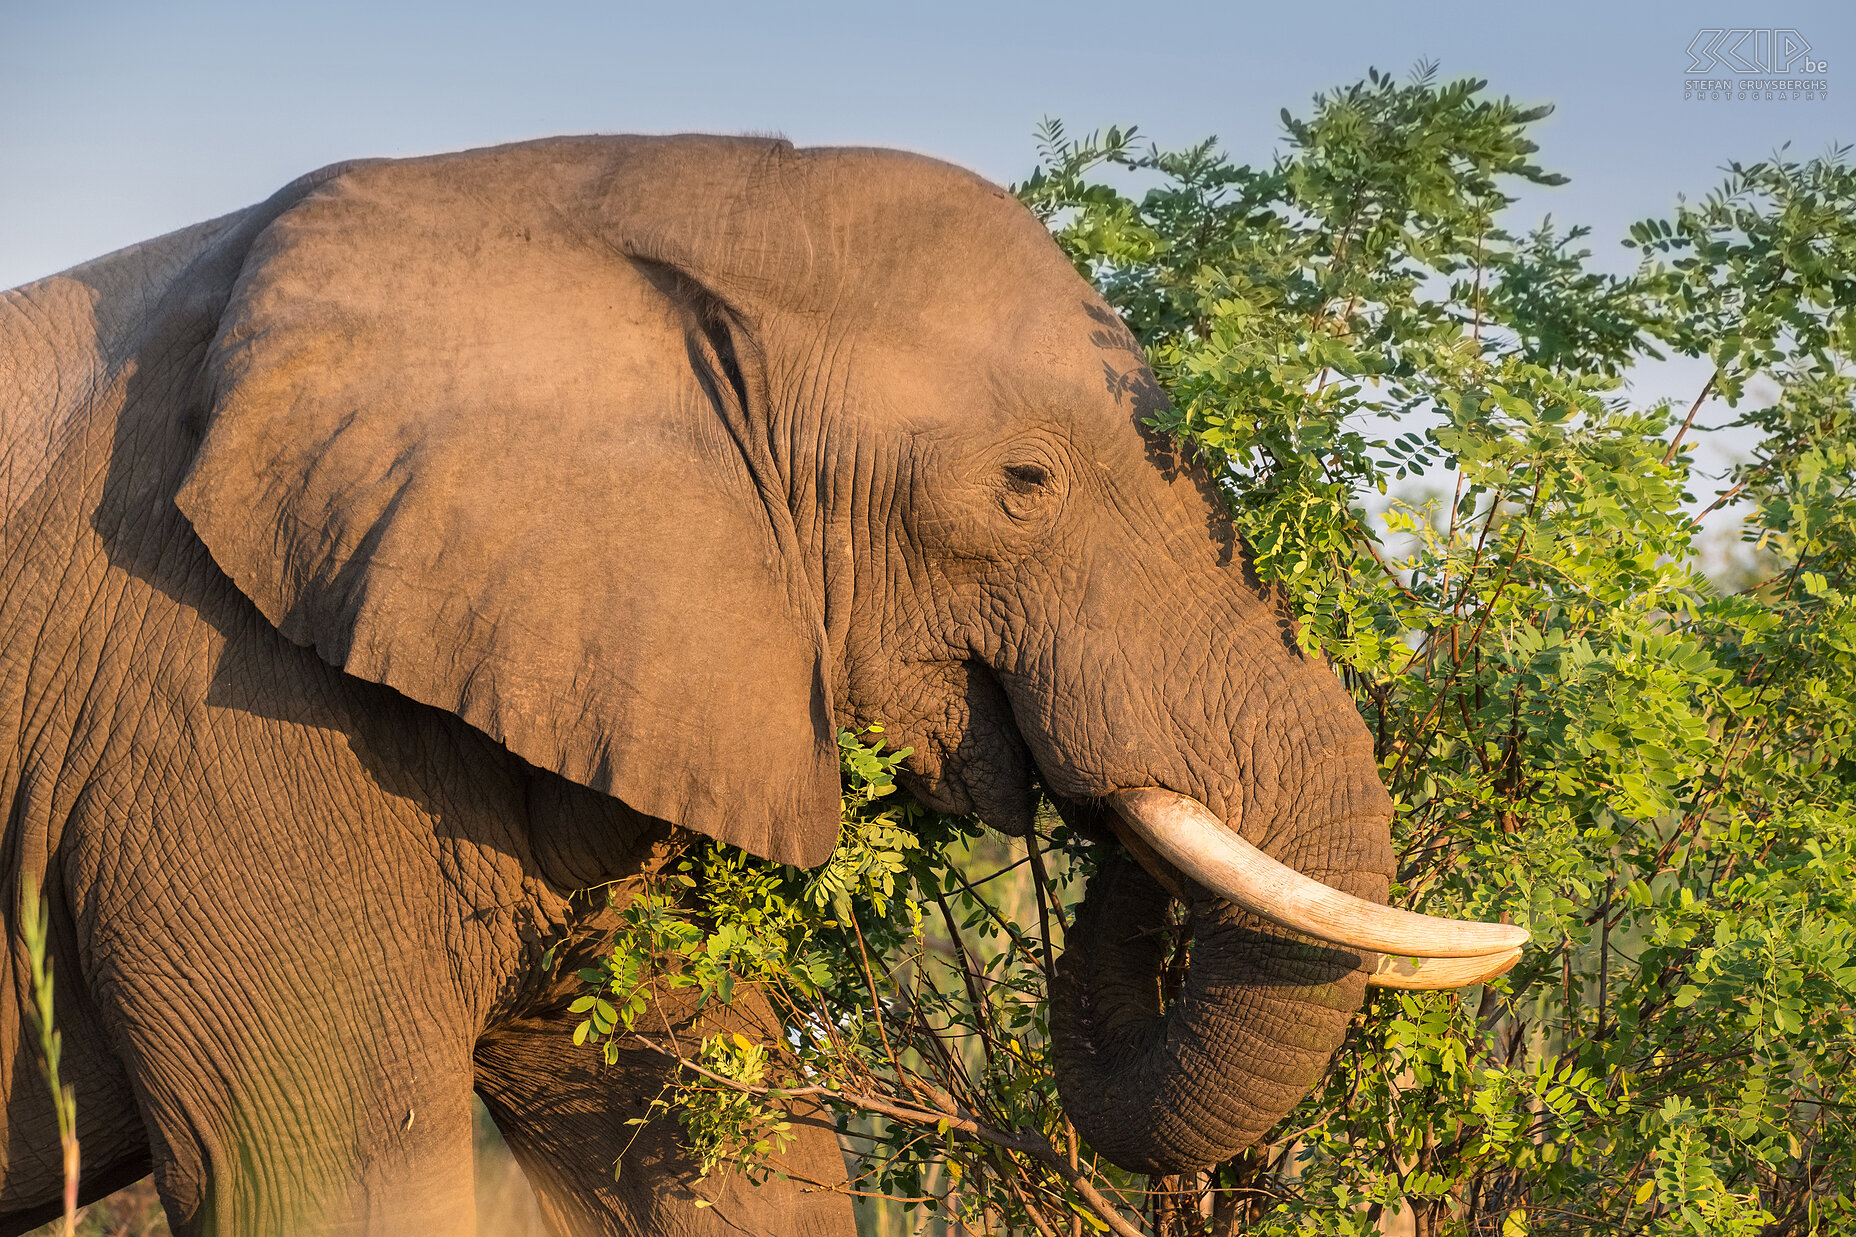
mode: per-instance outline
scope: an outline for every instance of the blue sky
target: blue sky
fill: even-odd
[[[1073,133],[1130,122],[1165,144],[1183,144],[1214,134],[1241,160],[1266,161],[1280,137],[1280,109],[1304,110],[1314,92],[1359,79],[1371,65],[1403,75],[1421,58],[1439,61],[1444,76],[1484,76],[1496,92],[1557,107],[1537,131],[1541,164],[1572,177],[1564,188],[1529,190],[1512,225],[1588,223],[1600,262],[1622,271],[1632,259],[1617,243],[1630,221],[1667,212],[1680,192],[1705,193],[1727,161],[1761,159],[1784,141],[1805,157],[1856,139],[1856,3],[1710,0],[1695,4],[1563,3],[1524,7],[1487,3],[1379,4],[1342,0],[1252,6],[1085,0],[1056,4],[940,0],[904,5],[657,0],[653,3],[266,3],[262,0],[173,0],[152,4],[0,0],[0,288],[11,287],[111,250],[260,200],[297,175],[343,158],[421,154],[569,132],[779,132],[802,144],[885,144],[941,156],[1008,183],[1032,170],[1038,120],[1059,116]],[[1700,29],[1793,28],[1828,67],[1829,100],[1685,102],[1682,85]],[[1705,367],[1680,361],[1640,368],[1630,379],[1637,399],[1688,402],[1706,379]],[[1717,477],[1746,445],[1731,433],[1702,441],[1701,466]]]
[[[1440,60],[1444,73],[1488,76],[1497,90],[1559,108],[1541,129],[1542,161],[1574,178],[1565,189],[1533,193],[1527,208],[1594,225],[1607,260],[1624,261],[1612,242],[1630,220],[1666,210],[1679,190],[1704,191],[1727,159],[1760,157],[1788,137],[1806,155],[1856,134],[1856,4],[1562,4],[1507,10],[1488,3],[1391,6],[1342,0],[1270,5],[922,3],[906,6],[746,3],[318,4],[213,3],[182,0],[156,5],[0,0],[0,288],[16,285],[109,250],[256,201],[301,172],[350,156],[416,154],[566,132],[778,131],[803,144],[888,144],[936,154],[1005,181],[1023,177],[1034,163],[1033,127],[1043,115],[1061,116],[1073,131],[1128,122],[1169,143],[1215,133],[1239,156],[1265,159],[1279,135],[1278,110],[1377,66],[1403,73],[1420,57]],[[1833,101],[1683,103],[1684,48],[1708,25],[1795,27],[1829,65]]]

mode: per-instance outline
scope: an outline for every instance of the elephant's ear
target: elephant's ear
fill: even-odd
[[[750,332],[692,276],[638,261],[576,222],[574,152],[537,159],[492,153],[362,167],[331,182],[278,219],[254,246],[212,352],[204,439],[177,501],[219,565],[279,631],[346,671],[459,715],[529,762],[668,820],[779,861],[815,866],[830,854],[839,822],[838,770],[824,630],[797,554],[793,520],[768,458],[761,375]]]

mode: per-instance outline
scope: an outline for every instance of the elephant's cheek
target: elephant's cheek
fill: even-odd
[[[1036,769],[1024,741],[1013,722],[1009,703],[990,673],[970,663],[950,663],[936,678],[937,693],[916,693],[941,702],[945,715],[911,724],[891,713],[885,719],[892,747],[907,746],[915,749],[900,780],[905,788],[932,809],[951,814],[976,815],[991,827],[1016,837],[1030,829],[1038,804]]]

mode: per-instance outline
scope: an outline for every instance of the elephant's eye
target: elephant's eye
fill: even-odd
[[[1041,524],[1053,516],[1058,508],[1062,487],[1059,479],[1046,464],[1035,460],[1022,460],[1002,465],[1003,485],[998,498],[1005,512],[1018,522]]]
[[[1006,466],[1004,471],[1013,490],[1020,493],[1031,493],[1044,488],[1049,484],[1050,478],[1048,470],[1039,463],[1020,463]]]

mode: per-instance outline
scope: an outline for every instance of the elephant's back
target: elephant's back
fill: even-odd
[[[137,469],[144,477],[155,473],[151,452],[184,460],[193,448],[184,418],[200,396],[201,364],[254,241],[277,216],[350,164],[340,164],[300,178],[259,204],[116,251],[52,276],[0,293],[0,606],[11,596],[24,558],[40,552],[60,513],[86,518],[108,500],[106,467],[121,464],[126,450],[138,452]]]
[[[68,447],[77,422],[92,412],[107,411],[110,385],[138,360],[139,342],[175,285],[241,216],[233,214],[141,243],[0,294],[0,510],[10,522],[61,450]]]
[[[157,435],[156,422],[172,424],[184,402],[188,362],[209,344],[213,327],[191,315],[173,313],[175,298],[237,217],[229,216],[149,241],[0,295],[0,740],[29,716],[26,681],[34,664],[62,656],[56,629],[60,616],[84,612],[106,573],[94,533],[114,484],[121,482],[125,437],[144,458]],[[15,743],[0,749],[11,764]]]
[[[149,390],[150,334],[159,331],[162,304],[225,230],[228,220],[216,220],[126,249],[67,271],[0,294],[0,762],[0,803],[17,822],[24,764],[30,760],[31,735],[45,730],[44,703],[51,693],[48,675],[67,680],[76,648],[72,638],[108,572],[93,532],[112,470],[112,457],[134,396],[151,408],[163,403]]]

